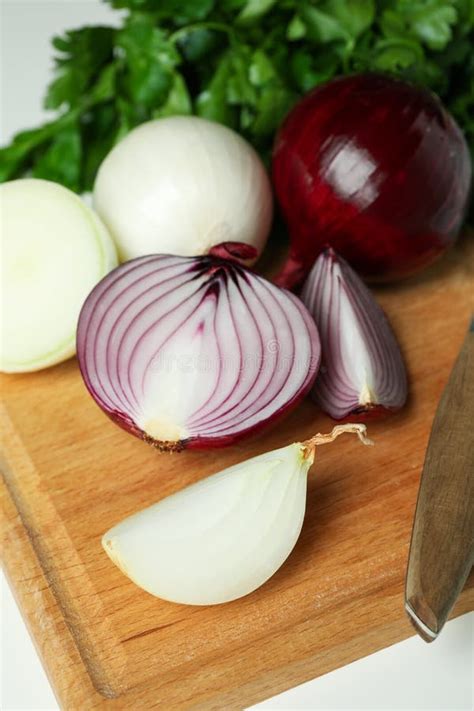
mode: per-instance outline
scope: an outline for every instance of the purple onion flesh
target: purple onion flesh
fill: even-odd
[[[154,255],[136,259],[122,265],[105,277],[88,296],[80,315],[77,339],[77,351],[81,372],[87,387],[95,401],[117,424],[161,450],[177,451],[186,447],[209,447],[226,445],[265,425],[298,403],[310,389],[320,363],[320,344],[316,327],[306,308],[296,297],[243,267],[218,256],[188,257]]]
[[[312,397],[322,410],[337,421],[349,416],[376,414],[400,409],[407,399],[407,380],[406,371],[400,349],[387,318],[370,291],[349,264],[331,249],[327,249],[317,259],[302,290],[301,297],[317,324],[321,342],[322,356],[321,367],[311,392]]]

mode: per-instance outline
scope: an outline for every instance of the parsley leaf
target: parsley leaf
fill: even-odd
[[[77,123],[64,128],[59,132],[55,136],[48,148],[35,163],[32,172],[33,177],[40,178],[46,178],[61,183],[72,190],[77,191],[80,189],[80,179],[81,157],[82,150],[80,132]]]
[[[256,22],[264,15],[269,12],[276,2],[276,0],[248,0],[236,18],[236,22],[243,25],[244,24]]]
[[[120,28],[84,26],[54,38],[55,74],[45,96],[45,107],[56,112],[56,118],[43,126],[19,133],[7,147],[0,149],[0,182],[29,173],[58,181],[79,192],[91,189],[98,167],[111,147],[137,125],[152,118],[192,113],[229,125],[246,137],[267,158],[275,132],[285,114],[301,94],[341,73],[375,70],[387,72],[428,87],[437,92],[459,122],[473,150],[474,139],[474,0],[285,0],[105,0],[124,13]]]
[[[458,15],[455,0],[397,0],[394,7],[388,10],[383,14],[381,24],[384,31],[387,35],[416,39],[431,49],[436,50],[444,49],[452,37],[452,27],[457,23]]]
[[[230,54],[226,54],[221,60],[212,78],[208,84],[197,97],[195,102],[196,112],[201,117],[223,123],[227,125],[233,126],[235,122],[235,113],[229,103],[227,96],[227,90],[228,84],[232,71],[232,60]]]
[[[158,0],[120,0],[108,0],[112,6],[118,9],[127,9],[131,11],[148,12],[157,18],[164,19],[171,19],[179,26],[204,19],[208,14],[214,5],[214,0]]]
[[[179,55],[173,44],[168,39],[164,30],[154,26],[152,18],[144,15],[131,15],[124,28],[118,33],[116,45],[123,52],[122,71],[122,88],[131,102],[142,105],[148,109],[153,109],[165,101],[169,93],[173,78],[172,71],[179,60]]]
[[[64,37],[55,37],[52,42],[59,54],[56,58],[57,77],[50,85],[44,101],[45,109],[58,109],[64,106],[71,107],[80,103],[84,95],[95,81],[98,73],[102,67],[112,60],[113,40],[115,31],[107,27],[86,27],[79,30],[67,32]]]

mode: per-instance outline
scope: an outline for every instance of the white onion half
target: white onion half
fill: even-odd
[[[48,181],[33,179],[25,179],[5,183],[0,188],[1,230],[1,313],[0,336],[0,370],[7,372],[33,371],[52,365],[68,358],[74,354],[77,321],[82,304],[93,286],[117,264],[116,252],[112,241],[101,221],[76,195],[64,187]]]
[[[153,595],[179,604],[208,605],[228,602],[250,593],[267,581],[281,566],[294,548],[302,527],[306,503],[306,484],[308,471],[314,460],[315,447],[333,440],[345,431],[355,433],[365,445],[373,443],[365,437],[366,426],[349,424],[335,427],[330,435],[317,435],[304,443],[296,443],[261,455],[226,469],[194,484],[129,517],[103,535],[102,545],[113,562],[137,585]]]
[[[243,138],[229,128],[197,117],[176,116],[147,122],[134,129],[110,152],[100,167],[94,189],[94,206],[109,229],[116,243],[121,261],[156,253],[192,256],[207,254],[212,247],[223,242],[241,242],[252,245],[260,255],[266,242],[272,215],[271,187],[263,164],[254,150]]]

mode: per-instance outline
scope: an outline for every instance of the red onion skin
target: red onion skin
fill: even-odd
[[[299,102],[286,118],[276,138],[273,157],[273,177],[277,197],[290,232],[291,243],[288,261],[275,282],[292,289],[301,283],[325,245],[330,245],[364,277],[372,280],[387,281],[410,275],[431,263],[454,242],[465,215],[471,177],[471,168],[468,148],[460,129],[433,94],[398,80],[377,74],[364,74],[336,79],[315,89]]]
[[[390,416],[399,411],[400,408],[393,409],[385,407],[382,405],[377,405],[373,406],[361,406],[353,410],[348,414],[342,418],[335,420],[342,423],[354,422],[361,423],[365,423],[383,419],[386,417]]]
[[[258,256],[258,251],[254,246],[240,242],[226,242],[213,246],[209,251],[209,255],[218,259],[224,259],[228,261],[232,261],[238,264],[244,264],[247,262],[252,262],[256,260]]]

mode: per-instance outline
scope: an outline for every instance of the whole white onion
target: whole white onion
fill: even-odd
[[[99,170],[94,189],[94,206],[112,234],[122,261],[154,253],[169,253],[186,256],[206,254],[214,246],[224,242],[240,242],[254,246],[258,256],[266,243],[272,216],[272,199],[270,183],[263,164],[254,150],[242,137],[224,126],[196,117],[177,116],[150,121],[134,129],[106,157]]]

